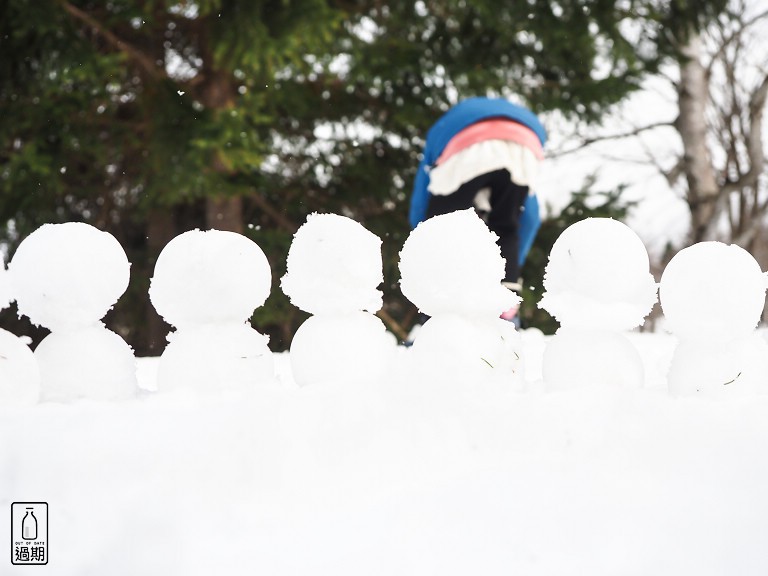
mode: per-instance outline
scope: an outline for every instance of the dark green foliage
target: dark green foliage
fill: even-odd
[[[387,2],[376,0],[200,0],[196,2],[116,0],[10,0],[0,3],[0,240],[12,252],[21,239],[45,222],[86,221],[117,236],[132,262],[132,286],[108,318],[109,326],[124,335],[139,354],[160,353],[164,331],[145,294],[157,254],[168,240],[187,229],[211,226],[205,206],[214,196],[241,200],[244,230],[264,248],[274,269],[273,295],[254,316],[255,327],[271,335],[273,349],[284,349],[304,315],[290,305],[278,288],[292,234],[312,211],[340,213],[355,218],[384,239],[386,313],[407,328],[413,311],[397,288],[397,255],[409,231],[406,216],[409,195],[427,128],[457,99],[475,95],[502,95],[522,101],[537,111],[556,110],[591,121],[637,86],[642,75],[654,69],[670,44],[659,41],[665,26],[673,22],[681,29],[718,9],[718,2],[693,11],[680,2],[665,8],[649,2],[589,0],[502,2],[495,0],[443,0]],[[3,326],[17,327],[7,311],[0,318]]]
[[[521,320],[525,327],[537,327],[547,334],[553,334],[560,325],[546,311],[539,309],[537,305],[544,293],[543,282],[550,251],[560,234],[573,223],[589,218],[611,218],[624,221],[630,211],[637,203],[623,198],[623,187],[608,191],[592,191],[595,180],[594,176],[586,180],[579,191],[573,193],[570,201],[559,214],[544,220],[522,271],[524,280],[523,301],[520,312]]]

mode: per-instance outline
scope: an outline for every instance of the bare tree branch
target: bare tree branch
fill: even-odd
[[[706,69],[708,77],[710,75],[715,64],[719,59],[723,57],[726,50],[732,43],[741,41],[741,36],[745,33],[747,29],[756,24],[761,20],[768,17],[768,10],[764,10],[746,21],[741,21],[739,26],[731,35],[724,38],[716,52],[711,57]]]
[[[640,143],[647,156],[648,160],[665,179],[667,182],[670,188],[674,188],[678,181],[684,174],[684,169],[685,165],[682,157],[679,157],[673,166],[669,169],[665,170],[654,154],[646,144],[647,143],[641,141]]]
[[[297,231],[299,226],[283,214],[277,209],[261,194],[255,191],[247,197],[248,199],[258,206],[266,214],[281,228],[285,231],[293,234]]]
[[[743,227],[739,235],[732,239],[731,242],[740,246],[745,246],[749,244],[763,227],[763,221],[768,213],[768,202],[766,202],[761,204],[755,213],[755,217],[751,218]]]
[[[553,158],[559,158],[577,152],[586,147],[600,142],[634,137],[644,132],[661,127],[673,127],[676,121],[663,121],[636,128],[627,132],[612,134],[597,136],[583,139],[578,145],[570,149],[561,151],[554,151],[548,155]]]
[[[760,84],[750,97],[749,107],[750,129],[745,144],[750,162],[749,169],[739,177],[736,181],[727,183],[723,188],[728,193],[747,187],[757,186],[759,176],[763,173],[765,166],[765,154],[762,130],[762,126],[766,102],[768,98],[768,75],[766,75]]]

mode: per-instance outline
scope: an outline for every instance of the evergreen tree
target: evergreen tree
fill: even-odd
[[[252,185],[243,186],[238,176],[256,171],[268,151],[270,131],[276,120],[268,115],[266,101],[272,97],[273,79],[284,69],[303,70],[303,56],[329,41],[339,16],[321,0],[273,1],[269,0],[180,2],[119,0],[108,2],[50,0],[32,3],[21,0],[11,0],[0,6],[0,117],[6,120],[0,126],[0,219],[5,239],[13,244],[43,223],[82,220],[115,234],[134,264],[131,287],[110,318],[111,326],[128,338],[140,353],[160,352],[168,327],[161,324],[146,296],[154,260],[163,246],[179,232],[196,227],[212,227],[244,232],[244,203],[254,192]]]
[[[115,234],[133,262],[131,287],[107,320],[141,355],[161,352],[166,330],[146,298],[155,256],[174,235],[196,226],[238,230],[254,238],[268,254],[276,280],[282,275],[291,235],[311,211],[337,212],[357,219],[384,239],[386,314],[403,325],[414,311],[397,289],[397,254],[408,232],[406,217],[408,196],[427,128],[454,102],[469,95],[494,94],[519,99],[537,111],[556,109],[591,120],[638,85],[643,74],[654,70],[661,53],[661,25],[637,26],[637,18],[667,18],[649,2],[585,0],[511,2],[451,0],[388,2],[369,0],[114,0],[105,3],[92,0],[6,0],[0,8],[0,232],[11,253],[19,240],[43,223],[82,220]],[[284,299],[275,282],[272,297],[254,318],[258,328],[272,335],[273,349],[285,348],[302,315]],[[695,22],[701,13],[683,13],[674,17]],[[5,313],[2,324],[12,324],[12,313]]]

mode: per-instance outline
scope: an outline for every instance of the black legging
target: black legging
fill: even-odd
[[[426,218],[465,209],[474,208],[474,201],[478,191],[484,188],[490,188],[491,192],[490,200],[491,210],[486,219],[487,227],[499,237],[498,244],[506,264],[504,281],[516,283],[519,279],[519,220],[521,209],[529,190],[527,186],[521,186],[512,182],[510,172],[504,168],[483,174],[463,184],[454,192],[446,196],[430,196]]]

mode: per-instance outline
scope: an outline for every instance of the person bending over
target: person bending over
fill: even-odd
[[[504,286],[517,292],[521,291],[520,271],[540,226],[539,204],[531,189],[544,156],[543,149],[547,137],[545,130],[536,115],[526,108],[501,98],[476,97],[463,100],[449,110],[430,128],[412,192],[409,219],[412,228],[430,217],[455,211],[473,208],[499,238],[498,242],[505,265]],[[515,308],[502,314],[502,318],[519,323]],[[420,325],[428,318],[422,314],[416,321]]]

